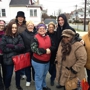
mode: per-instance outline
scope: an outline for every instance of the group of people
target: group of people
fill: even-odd
[[[13,73],[14,65],[12,58],[13,56],[29,52],[30,54],[30,58],[31,66],[25,68],[17,71],[15,71],[15,75],[16,87],[18,90],[23,90],[23,89],[20,84],[20,79],[22,74],[25,74],[26,76],[26,86],[30,86],[31,82],[31,80],[35,81],[35,86],[36,90],[52,90],[47,86],[46,81],[46,76],[48,72],[49,72],[51,76],[50,79],[50,85],[53,86],[56,80],[57,83],[56,88],[64,88],[64,90],[65,90],[65,84],[70,73],[71,76],[69,77],[74,78],[76,75],[81,81],[84,77],[85,79],[85,72],[84,68],[85,66],[87,70],[88,80],[89,86],[90,84],[90,68],[89,63],[90,59],[89,52],[89,45],[90,41],[89,40],[90,35],[90,30],[88,30],[88,34],[83,37],[82,39],[79,36],[73,28],[69,26],[66,16],[64,14],[60,14],[58,17],[58,25],[56,31],[55,28],[55,24],[52,22],[51,21],[48,25],[48,29],[44,23],[40,23],[35,27],[34,23],[31,21],[27,21],[25,20],[25,16],[23,11],[18,11],[15,19],[10,21],[6,27],[5,26],[5,21],[1,20],[0,21],[0,61],[2,68],[2,75],[0,71],[0,90],[10,90],[11,81]],[[86,43],[82,43],[82,40],[83,38],[83,41]],[[88,29],[90,29],[90,24],[89,27]],[[32,76],[33,78],[30,77]]]

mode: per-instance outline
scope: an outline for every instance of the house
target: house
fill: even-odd
[[[12,19],[14,19],[15,18],[18,11],[23,11],[25,13],[26,19],[27,20],[32,20],[35,24],[35,25],[39,23],[40,22],[41,22],[42,11],[42,7],[36,2],[38,4],[35,4],[31,1],[33,0],[0,0],[0,10],[1,8],[0,13],[0,19],[2,19],[8,22]]]

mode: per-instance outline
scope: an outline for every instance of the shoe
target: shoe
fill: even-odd
[[[22,75],[21,77],[22,79],[26,79],[26,75]]]
[[[43,90],[52,90],[48,87],[43,87]]]
[[[9,88],[5,88],[5,90],[11,90]]]
[[[53,86],[54,86],[54,81],[50,81],[50,85]]]
[[[57,85],[56,84],[56,88],[59,88],[57,89],[62,88],[65,86]]]
[[[31,83],[30,82],[26,82],[26,86],[30,86]]]
[[[19,90],[23,90],[21,86],[17,87],[15,87]]]

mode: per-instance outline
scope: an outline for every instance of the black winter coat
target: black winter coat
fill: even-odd
[[[20,35],[18,35],[13,38],[14,37],[4,35],[2,38],[2,43],[1,41],[0,46],[3,52],[3,56],[4,64],[7,65],[12,65],[13,64],[12,57],[13,56],[14,56],[21,53],[24,48],[24,44],[22,39]],[[9,44],[13,44],[15,48],[11,49],[13,48],[8,48],[6,45]],[[21,46],[18,46],[18,44],[21,44]]]
[[[36,35],[36,30],[35,28],[33,32],[31,32],[26,29],[25,31],[24,31],[20,34],[24,42],[25,47],[24,52],[28,52],[32,53],[30,45],[31,45],[31,41],[34,37],[35,33]]]
[[[47,32],[48,36],[49,35],[55,46],[55,50],[52,52],[51,53],[50,64],[54,64],[55,58],[56,58],[56,54],[58,47],[58,42],[57,41],[58,39],[56,31],[53,32],[55,33],[51,33]]]

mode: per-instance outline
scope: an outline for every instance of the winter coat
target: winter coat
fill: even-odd
[[[69,55],[67,57],[66,55],[66,60],[62,60],[62,53],[61,52],[62,48],[61,43],[59,45],[56,58],[57,62],[56,67],[56,80],[60,85],[64,86],[67,79],[70,73],[71,73],[70,78],[74,78],[76,75],[81,81],[84,77],[85,78],[84,66],[86,63],[87,58],[87,54],[85,49],[83,45],[79,42],[75,42],[72,46],[71,45],[72,49]],[[67,67],[69,68],[73,68],[71,69],[75,72],[76,72],[78,73],[73,73],[72,71],[67,69]]]
[[[55,33],[51,33],[47,32],[47,33],[50,37],[53,42],[54,42],[55,46],[56,49],[52,52],[51,53],[50,64],[54,64],[56,56],[56,53],[58,48],[57,35],[56,31],[53,32]]]
[[[31,32],[26,29],[25,31],[24,31],[20,34],[24,42],[25,48],[24,52],[31,52],[29,53],[33,52],[31,50],[30,44],[31,46],[31,41],[34,37],[35,33],[36,35],[36,31],[35,28],[33,32]]]
[[[90,70],[90,36],[89,38],[88,34],[85,35],[81,38],[84,40],[85,46],[87,53],[87,61],[85,67]]]
[[[22,39],[20,35],[18,35],[13,38],[14,37],[4,35],[2,38],[2,41],[0,45],[3,52],[3,56],[4,64],[7,65],[12,65],[13,64],[12,57],[13,56],[14,56],[21,53],[22,51],[23,48],[24,50],[24,44]],[[7,45],[7,44],[13,44],[14,46],[13,50],[12,48],[8,48]],[[18,46],[19,43],[21,46]]]
[[[18,25],[18,33],[22,33],[26,28],[26,25],[24,24],[20,25]]]
[[[64,14],[60,14],[58,17],[58,20],[60,16],[61,17],[64,19],[64,25],[61,27],[58,22],[58,25],[57,30],[55,31],[57,31],[58,43],[61,41],[61,37],[62,31],[66,29],[70,29],[75,32],[77,31],[73,30],[75,29],[71,27],[68,23],[66,16]]]

